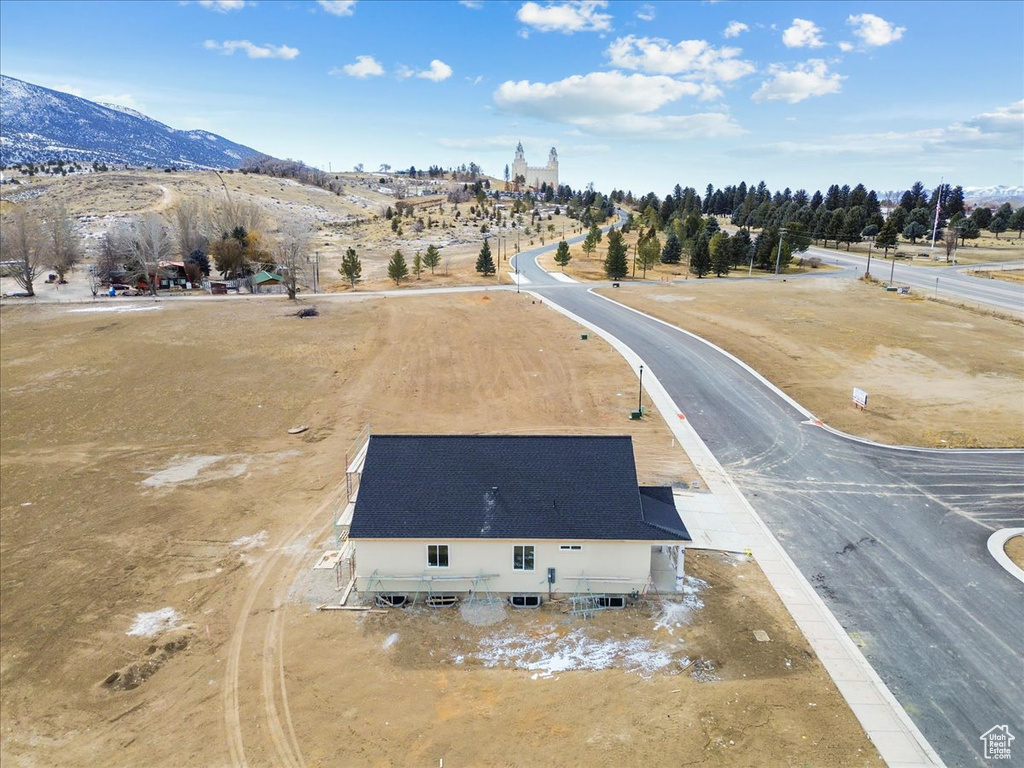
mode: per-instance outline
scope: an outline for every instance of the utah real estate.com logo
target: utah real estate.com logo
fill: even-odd
[[[1010,732],[1007,725],[999,725],[992,728],[980,737],[984,744],[984,758],[988,760],[1009,760],[1011,756],[1011,742],[1016,739]]]

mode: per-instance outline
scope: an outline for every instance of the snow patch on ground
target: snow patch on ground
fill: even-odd
[[[685,575],[681,590],[683,597],[681,601],[661,601],[661,611],[655,622],[655,629],[667,629],[671,635],[674,629],[690,623],[693,613],[704,607],[704,602],[699,593],[708,587],[708,582],[690,575]]]
[[[134,622],[126,634],[132,636],[143,636],[147,637],[157,635],[176,626],[180,622],[180,617],[172,607],[166,607],[152,612],[142,612],[138,613]]]
[[[228,479],[241,476],[248,470],[250,458],[245,456],[218,456],[201,455],[189,457],[175,456],[168,467],[153,474],[142,481],[142,485],[157,488],[197,480],[203,473],[202,481]],[[228,459],[238,460],[214,472],[203,472],[206,468]]]
[[[392,633],[385,639],[382,645],[383,650],[387,650],[393,646],[397,642],[399,638],[399,633]]]
[[[69,313],[83,313],[106,312],[134,312],[155,311],[162,310],[162,306],[103,306],[99,307],[94,307],[68,310]]]
[[[539,672],[532,679],[546,678],[562,672],[619,668],[642,674],[649,674],[672,667],[684,668],[690,660],[675,658],[670,651],[656,647],[649,639],[636,637],[624,639],[605,638],[600,640],[590,637],[585,629],[578,629],[563,637],[553,630],[543,637],[501,633],[482,639],[480,651],[471,655],[487,668],[508,667]]]
[[[268,540],[268,534],[265,529],[255,534],[242,536],[232,542],[232,546],[239,547],[246,550],[264,546]]]

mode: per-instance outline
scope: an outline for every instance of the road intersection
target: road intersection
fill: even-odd
[[[943,760],[950,765],[982,764],[980,735],[996,724],[1008,724],[1012,732],[1024,732],[1024,590],[988,555],[986,541],[994,529],[1024,524],[1024,452],[1001,450],[927,450],[877,445],[816,426],[807,413],[747,367],[698,338],[594,294],[587,285],[558,282],[535,263],[538,249],[521,254],[519,267],[531,291],[618,338],[645,362],[744,496],[779,541]]]

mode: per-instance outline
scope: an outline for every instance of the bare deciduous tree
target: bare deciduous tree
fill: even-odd
[[[166,259],[172,253],[174,245],[163,219],[159,214],[149,213],[129,227],[127,231],[119,234],[117,238],[129,255],[125,265],[133,280],[145,279],[152,295],[156,296],[160,278],[160,262]]]
[[[65,274],[82,259],[82,250],[80,238],[73,230],[70,218],[63,204],[58,202],[48,207],[43,227],[45,246],[45,256],[47,265],[57,273],[58,285],[64,281]]]
[[[302,222],[292,220],[283,227],[274,250],[278,265],[283,273],[283,283],[287,291],[289,299],[294,300],[298,291],[298,284],[299,276],[304,270],[305,265],[309,262],[308,252],[313,233],[309,225]]]
[[[187,261],[190,255],[197,250],[205,251],[209,240],[203,230],[203,222],[205,218],[198,203],[193,199],[185,199],[178,204],[173,211],[174,221],[174,233],[179,253],[183,261]]]
[[[0,228],[0,257],[3,261],[12,262],[11,267],[12,275],[19,286],[30,296],[34,296],[33,283],[43,267],[42,233],[40,232],[38,220],[29,214],[22,208],[18,208],[10,216],[4,226]]]
[[[265,224],[265,217],[261,208],[253,202],[228,200],[223,204],[213,209],[210,213],[207,229],[212,240],[221,239],[223,235],[232,233],[235,228],[242,227],[247,233],[262,232]]]

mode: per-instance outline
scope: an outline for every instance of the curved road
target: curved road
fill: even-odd
[[[559,282],[537,266],[534,258],[552,246],[520,254],[525,287],[615,335],[644,359],[733,480],[788,552],[948,766],[983,764],[981,735],[998,723],[1024,739],[1024,589],[987,554],[986,541],[995,528],[1024,525],[1024,451],[972,451],[905,449],[866,443],[805,423],[806,417],[756,377],[702,341],[589,293],[585,285]]]

